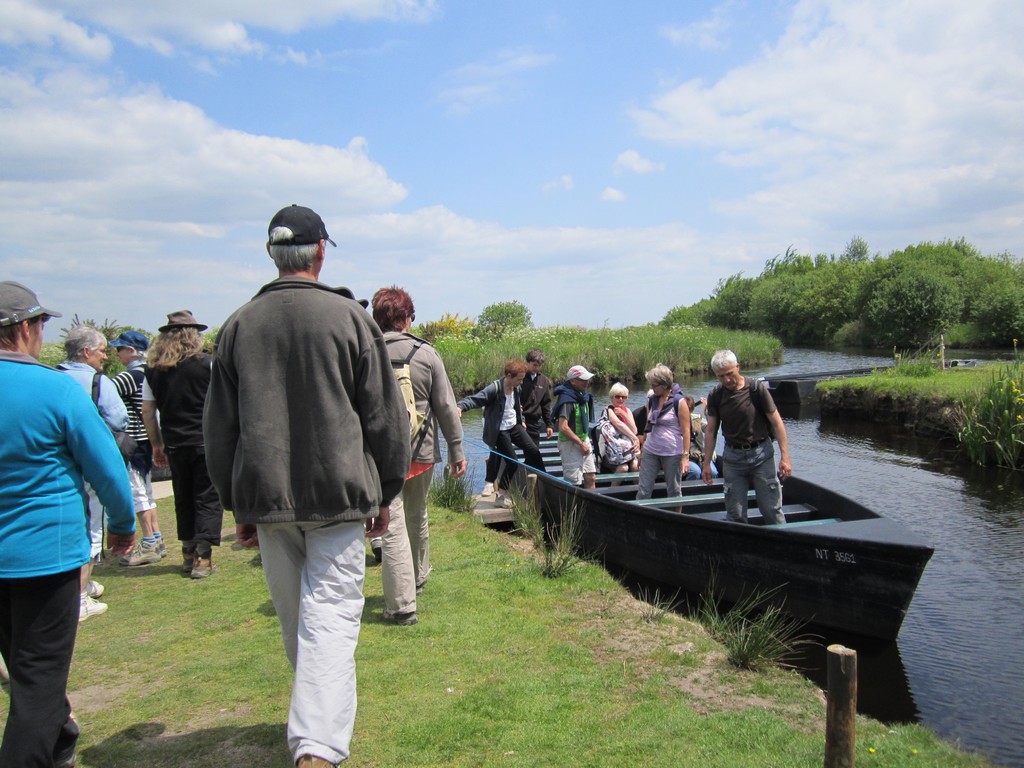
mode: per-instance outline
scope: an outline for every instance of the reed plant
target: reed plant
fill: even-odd
[[[781,362],[783,349],[779,340],[767,335],[718,328],[698,327],[665,328],[651,324],[617,329],[588,329],[571,326],[518,329],[496,339],[483,340],[471,335],[439,337],[435,342],[455,391],[464,394],[476,391],[500,376],[505,363],[510,359],[523,359],[528,350],[535,347],[543,350],[546,356],[545,371],[558,382],[571,365],[582,364],[595,373],[595,385],[602,386],[617,381],[630,382],[643,381],[645,372],[658,363],[664,363],[673,370],[678,378],[707,373],[711,357],[717,349],[729,348],[735,352],[746,367],[759,367]]]
[[[579,505],[573,504],[562,511],[557,520],[546,524],[546,539],[541,567],[541,574],[549,578],[557,578],[563,575],[579,562],[578,553],[582,537],[582,513]]]
[[[657,624],[668,614],[674,611],[679,604],[679,590],[667,597],[663,596],[659,588],[655,588],[652,593],[647,587],[639,587],[638,596],[642,603],[641,610],[641,620],[648,624]]]
[[[469,514],[475,509],[476,501],[473,492],[475,481],[475,476],[472,472],[468,472],[459,477],[455,477],[447,468],[439,475],[435,475],[428,492],[428,502],[433,505],[445,507],[455,512]]]
[[[978,400],[963,407],[963,421],[957,437],[971,462],[981,465],[994,465],[1007,468],[1024,469],[1024,374],[1024,362],[1019,357],[1010,364],[998,367],[992,374],[987,389]]]
[[[800,647],[814,642],[810,636],[803,634],[803,624],[787,613],[777,594],[777,589],[763,591],[755,590],[724,610],[717,598],[713,577],[707,589],[701,596],[698,611],[698,619],[712,636],[724,646],[730,662],[741,669],[758,670],[770,666],[787,666],[786,660],[794,656]]]
[[[526,537],[541,554],[540,571],[546,578],[560,578],[580,561],[577,554],[580,546],[583,528],[579,506],[574,504],[563,510],[555,519],[547,520],[534,495],[521,493],[517,488],[511,488],[508,493],[512,503],[513,521],[517,531]]]

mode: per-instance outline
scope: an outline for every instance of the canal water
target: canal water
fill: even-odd
[[[883,646],[829,634],[799,662],[805,673],[824,687],[825,646],[835,641],[858,650],[859,711],[887,722],[919,722],[969,751],[983,752],[1000,765],[1024,767],[1024,473],[968,466],[951,445],[909,435],[901,427],[821,416],[813,406],[780,409],[786,422],[794,474],[836,490],[923,535],[935,549],[896,642]],[[743,372],[778,378],[781,373],[796,374],[890,364],[892,359],[788,348],[783,366]],[[478,410],[464,416],[469,457],[480,485],[483,474]],[[681,381],[684,391],[695,396],[706,394],[714,382],[704,378]],[[645,392],[631,392],[630,406],[640,406]],[[609,400],[605,391],[594,391],[599,407]]]

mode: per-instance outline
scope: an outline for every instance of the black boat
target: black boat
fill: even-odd
[[[542,450],[550,472],[538,475],[536,494],[548,519],[557,524],[574,509],[581,527],[581,548],[591,555],[643,577],[693,593],[703,594],[712,584],[717,598],[730,602],[767,592],[793,616],[814,625],[887,641],[896,638],[918,583],[933,550],[919,535],[838,493],[794,476],[784,481],[785,525],[764,525],[751,492],[748,524],[726,521],[722,482],[708,486],[699,480],[684,483],[679,497],[666,498],[664,483],[656,485],[653,499],[636,501],[636,475],[598,475],[598,488],[588,491],[563,481],[557,451],[551,443]],[[623,483],[617,486],[608,485],[614,479]]]

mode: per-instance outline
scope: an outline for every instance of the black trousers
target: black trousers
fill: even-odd
[[[78,625],[80,601],[80,568],[63,573],[24,579],[0,579],[0,649],[10,675],[10,707],[0,751],[0,768],[51,768],[56,757],[73,748],[80,732],[72,717],[66,689]]]
[[[195,541],[197,555],[205,558],[209,556],[211,546],[218,546],[221,542],[221,533],[223,522],[223,508],[207,469],[204,450],[201,446],[168,448],[166,452],[172,477],[178,537],[181,542]]]
[[[540,471],[544,471],[543,460],[537,445],[530,437],[521,425],[517,424],[510,429],[500,431],[493,450],[504,456],[515,456],[514,446],[521,448],[524,454],[524,462],[529,466]],[[503,458],[504,463],[504,471],[498,482],[499,490],[507,490],[518,468],[518,464]]]

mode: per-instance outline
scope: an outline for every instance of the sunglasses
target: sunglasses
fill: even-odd
[[[616,395],[612,395],[613,399],[625,399],[629,396],[625,395],[618,394]]]

